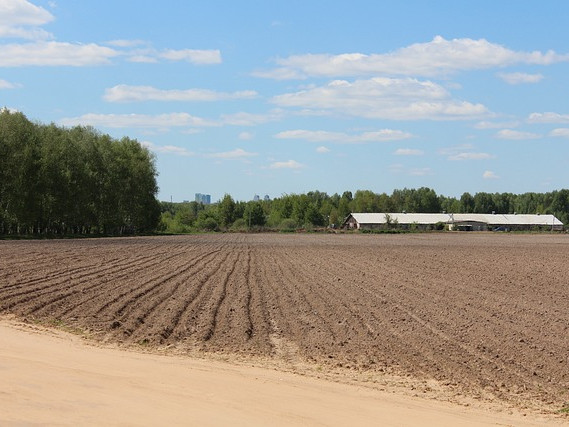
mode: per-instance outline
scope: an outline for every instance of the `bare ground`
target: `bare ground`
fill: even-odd
[[[254,425],[289,426],[323,425],[330,426],[361,426],[380,425],[385,427],[418,426],[447,427],[504,426],[529,427],[562,426],[562,420],[552,420],[544,415],[522,414],[509,411],[498,412],[480,408],[466,407],[357,386],[331,382],[285,372],[216,361],[178,356],[161,356],[93,346],[76,336],[24,323],[0,317],[0,369],[2,381],[0,391],[0,426],[56,425],[83,426],[127,426],[188,425],[211,426],[250,426]]]
[[[237,234],[59,241],[34,241],[0,242],[0,314],[15,314],[18,318],[73,330],[97,341],[179,354],[205,355],[271,365],[284,369],[347,380],[379,387],[400,382],[413,392],[458,400],[475,397],[481,401],[495,401],[552,414],[567,406],[569,390],[569,236],[460,233],[396,235],[247,235]]]

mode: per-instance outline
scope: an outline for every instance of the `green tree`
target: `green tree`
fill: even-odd
[[[318,209],[316,205],[311,203],[308,206],[305,212],[304,224],[309,224],[315,226],[325,226],[325,221],[322,215]]]
[[[474,198],[470,193],[466,192],[464,193],[463,193],[460,199],[460,213],[474,213],[475,211],[475,203]]]
[[[224,228],[228,228],[232,226],[236,219],[235,211],[236,209],[236,205],[233,199],[229,194],[225,194],[223,198],[219,203],[217,207],[218,211],[218,215],[220,226]]]
[[[249,227],[258,226],[264,226],[266,221],[265,217],[265,213],[262,205],[260,202],[250,201],[246,206],[244,211],[243,218],[247,223]]]

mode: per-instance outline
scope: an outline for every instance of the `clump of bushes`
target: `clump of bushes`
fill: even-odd
[[[292,232],[296,231],[297,227],[296,221],[293,221],[295,220],[288,218],[290,219],[286,219],[282,220],[278,227],[279,231],[284,232]]]

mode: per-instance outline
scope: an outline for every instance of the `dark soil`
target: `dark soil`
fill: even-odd
[[[553,411],[564,406],[569,399],[569,237],[562,235],[519,235],[480,233],[437,233],[398,235],[317,235],[237,234],[42,241],[0,241],[0,313],[14,313],[20,318],[76,328],[101,341],[155,347],[168,345],[202,351],[274,358],[295,358],[328,367],[374,372],[395,372],[435,380],[473,396],[490,394],[502,400],[522,405],[536,401]]]

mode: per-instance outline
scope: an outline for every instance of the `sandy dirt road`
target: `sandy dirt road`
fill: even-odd
[[[0,322],[0,425],[185,425],[216,426],[220,425],[355,426],[527,426],[562,425],[562,420],[544,419],[537,416],[491,412],[479,408],[473,409],[435,401],[401,396],[396,394],[265,369],[205,360],[137,353],[88,345],[76,336],[14,321],[4,317]]]

